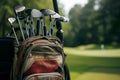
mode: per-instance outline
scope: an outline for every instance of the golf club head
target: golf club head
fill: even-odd
[[[69,18],[68,18],[61,16],[60,18],[56,18],[57,21],[65,22],[69,22]]]
[[[31,16],[35,18],[38,17],[42,17],[42,13],[38,10],[36,9],[32,9],[31,14]]]
[[[51,15],[51,18],[56,19],[56,18],[60,18],[61,16],[57,13],[53,14],[55,15]]]
[[[12,24],[16,21],[16,19],[12,17],[11,17],[7,19],[9,20],[8,21]]]
[[[42,9],[40,10],[44,16],[47,16],[56,14],[57,13],[52,10],[48,9]]]
[[[20,12],[24,10],[25,10],[25,6],[19,6],[21,5],[17,6],[14,8],[16,13]]]
[[[20,20],[22,20],[28,17],[29,16],[31,16],[31,13],[32,9],[26,9],[22,11],[17,14],[18,15]]]

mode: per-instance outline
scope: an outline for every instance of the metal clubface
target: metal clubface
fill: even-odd
[[[36,18],[39,17],[37,18],[42,17],[42,13],[38,10],[36,9],[32,9],[31,14],[32,17]]]
[[[69,22],[69,18],[68,18],[61,16],[60,18],[56,18],[56,21],[65,22]]]
[[[53,14],[55,15],[51,15],[51,18],[55,19],[56,18],[60,18],[61,16],[57,13]]]
[[[57,13],[52,10],[48,9],[42,9],[39,11],[43,12],[41,13],[45,15],[43,16],[47,16],[56,14]]]
[[[14,8],[16,12],[17,13],[22,11],[25,10],[25,6],[19,6],[21,5],[17,6]]]
[[[12,24],[17,20],[14,18],[8,18],[8,21]]]

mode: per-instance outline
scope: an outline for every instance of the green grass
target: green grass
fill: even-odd
[[[104,50],[103,49],[102,51],[104,51],[104,55],[103,53],[102,56],[100,56],[98,55],[102,53],[101,52],[101,50],[85,50],[81,50],[77,47],[78,48],[67,48],[63,49],[65,50],[65,53],[67,53],[67,58],[66,60],[69,67],[71,76],[71,80],[80,80],[81,78],[80,76],[84,75],[82,74],[89,72],[87,71],[92,71],[97,72],[96,74],[93,74],[96,75],[98,73],[99,73],[100,73],[99,69],[101,69],[102,73],[106,73],[104,75],[106,78],[108,75],[108,73],[110,73],[114,75],[114,74],[117,75],[118,73],[120,77],[120,74],[120,54],[119,56],[120,52],[120,49]],[[119,77],[116,79],[111,79],[111,76],[110,79],[109,79],[109,77],[108,76],[107,80],[118,80]],[[88,74],[87,76],[86,74],[86,77],[87,79],[86,80],[90,80],[91,80],[90,77],[87,78]],[[109,70],[107,72],[107,69],[111,69]],[[115,71],[114,71],[115,69],[119,69]],[[98,69],[95,71],[94,70],[94,69]],[[90,76],[92,74],[91,72]],[[83,53],[85,54],[80,54]],[[115,54],[116,56],[113,55]],[[98,56],[96,56],[97,54]],[[112,70],[113,68],[113,72]],[[101,79],[102,80],[102,76]],[[94,80],[96,80],[95,78]],[[88,54],[90,55],[87,55]],[[112,56],[109,56],[110,55]],[[82,79],[83,80],[85,79]]]
[[[87,45],[83,45],[76,47],[80,49],[85,49],[90,50],[99,49],[97,50],[101,49],[101,44],[99,45],[94,44],[91,44]],[[104,49],[119,49],[120,47],[119,45],[104,45]]]
[[[89,56],[94,57],[119,57],[120,56],[119,52],[120,54],[120,49],[106,49],[92,50],[85,50],[77,48],[65,48],[65,52],[69,54],[76,55],[80,55],[87,56],[91,57]]]

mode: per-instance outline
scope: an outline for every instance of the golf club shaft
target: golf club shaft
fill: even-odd
[[[44,34],[43,27],[43,20],[44,19],[40,18],[40,23],[42,34],[43,35]]]
[[[17,21],[19,25],[22,36],[23,40],[25,40],[25,38],[22,27],[18,16],[17,17]]]
[[[51,26],[51,35],[54,35],[54,28],[56,25],[56,20],[54,20],[53,24]]]
[[[53,32],[52,25],[51,26],[52,19],[50,14],[49,18],[50,16],[49,21],[49,28],[50,26],[49,30],[48,35],[51,36]]]
[[[46,26],[43,26],[43,36],[46,36],[47,35],[46,30]]]
[[[36,32],[36,36],[40,35],[40,26],[41,28],[40,24],[40,20],[37,20]]]
[[[27,34],[28,39],[29,37],[29,33],[28,28],[26,23],[25,25],[26,32]]]
[[[11,27],[13,31],[17,44],[19,45],[18,37],[17,36],[14,28],[11,24]]]
[[[29,35],[28,26],[28,19],[26,18],[24,22],[26,31],[26,33],[29,39]]]
[[[29,24],[31,29],[31,33],[32,35],[31,36],[35,35],[33,24],[33,20],[30,16],[29,18]]]

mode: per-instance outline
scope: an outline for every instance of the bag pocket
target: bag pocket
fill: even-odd
[[[28,76],[23,80],[64,80],[63,76],[60,74],[56,72],[52,73],[43,73],[33,74]]]

